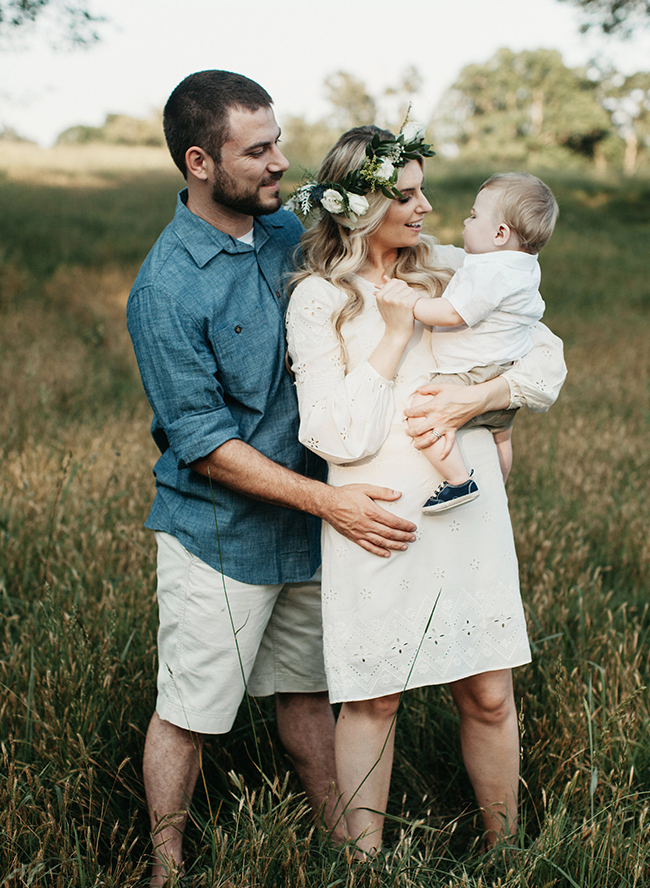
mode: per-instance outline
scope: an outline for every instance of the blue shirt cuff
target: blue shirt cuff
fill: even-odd
[[[238,426],[224,405],[208,413],[193,414],[181,416],[176,422],[164,428],[170,445],[177,459],[179,468],[187,467],[197,460],[205,457],[228,440],[241,438]]]

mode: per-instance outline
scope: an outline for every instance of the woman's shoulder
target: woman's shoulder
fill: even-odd
[[[321,304],[325,304],[335,306],[340,302],[346,299],[346,294],[331,283],[331,282],[320,276],[316,275],[310,275],[298,283],[291,293],[290,304],[300,304],[314,300]]]

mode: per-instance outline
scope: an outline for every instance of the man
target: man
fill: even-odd
[[[323,483],[323,464],[297,442],[298,410],[291,378],[286,370],[283,316],[287,298],[285,280],[302,229],[295,217],[280,208],[279,182],[288,165],[278,146],[280,132],[267,93],[255,82],[231,72],[205,71],[187,77],[171,94],[163,118],[170,153],[188,183],[179,196],[175,217],[146,258],[129,298],[126,317],[146,392],[154,412],[152,434],[162,453],[155,467],[157,493],[146,526],[156,531],[158,546],[159,654],[158,699],[146,738],[143,771],[156,852],[151,885],[163,885],[170,871],[182,866],[182,839],[205,736],[229,731],[245,689],[260,696],[275,693],[279,732],[315,811],[323,805],[327,825],[335,827],[333,720],[323,671],[319,589],[313,577],[319,565],[319,518],[324,519],[364,548],[382,557],[414,540],[414,525],[382,509],[374,500],[395,501],[400,493],[371,486],[329,487]]]

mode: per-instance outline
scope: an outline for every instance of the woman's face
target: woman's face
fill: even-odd
[[[372,248],[385,250],[418,245],[424,217],[432,208],[421,190],[423,182],[423,172],[419,163],[413,159],[403,168],[397,182],[397,187],[403,195],[403,199],[391,200],[389,208],[380,226],[368,237]]]

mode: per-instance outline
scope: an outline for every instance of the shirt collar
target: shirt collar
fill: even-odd
[[[523,271],[531,271],[535,268],[538,258],[538,254],[531,254],[519,251],[505,250],[499,250],[491,252],[476,254],[466,254],[463,263],[465,267],[476,263],[489,262],[517,269]]]
[[[281,227],[283,223],[277,217],[283,210],[268,216],[254,218],[254,245],[246,244],[223,232],[190,211],[187,207],[187,188],[178,193],[176,210],[173,223],[174,230],[188,252],[199,267],[203,267],[220,252],[234,253],[257,252],[271,236],[274,228]]]

